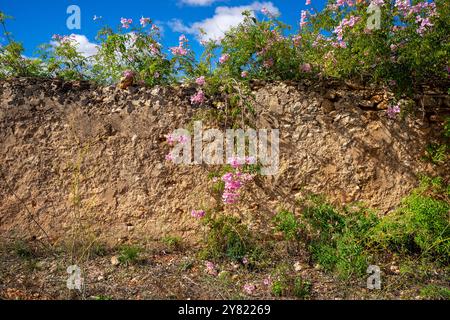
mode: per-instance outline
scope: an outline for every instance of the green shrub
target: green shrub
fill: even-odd
[[[300,225],[297,219],[294,214],[288,211],[283,210],[277,214],[274,218],[275,230],[283,233],[285,240],[297,240],[299,237],[299,231]]]
[[[255,248],[252,237],[247,227],[240,222],[238,218],[223,215],[217,218],[207,218],[204,222],[208,225],[209,229],[206,239],[206,247],[202,253],[202,258],[207,259],[211,259],[228,258],[237,261],[241,261],[244,257],[252,255],[252,253]]]
[[[311,282],[307,281],[300,277],[296,277],[294,281],[293,294],[296,297],[300,299],[305,299],[310,298],[311,294],[312,286]]]
[[[322,198],[315,196],[308,200],[303,210],[303,216],[306,222],[302,227],[305,233],[309,233],[310,237],[310,241],[309,246],[313,260],[315,261],[327,271],[336,271],[340,278],[346,279],[356,276],[360,276],[364,275],[367,267],[369,258],[367,253],[366,245],[369,238],[370,230],[377,224],[377,218],[373,213],[361,206],[356,208],[356,213],[346,209],[341,213],[330,205],[325,202]]]
[[[180,237],[176,236],[166,236],[162,238],[162,242],[167,246],[169,250],[176,250],[181,248],[182,239]]]
[[[448,148],[446,144],[445,144],[434,143],[427,146],[425,152],[426,150],[426,153],[424,157],[424,159],[431,162],[435,164],[442,164],[446,161],[448,152],[447,150]]]
[[[450,289],[448,288],[434,285],[430,285],[425,287],[420,290],[420,296],[421,296],[427,299],[438,300],[450,300]]]
[[[120,248],[119,256],[118,258],[119,262],[126,265],[136,263],[139,261],[142,250],[140,247],[128,245],[125,245]]]
[[[450,205],[448,202],[435,199],[429,196],[416,192],[404,200],[401,207],[394,213],[385,217],[375,229],[372,238],[373,242],[384,247],[399,251],[413,253],[420,253],[424,255],[431,256],[444,263],[449,261],[450,253],[450,236],[449,215]]]

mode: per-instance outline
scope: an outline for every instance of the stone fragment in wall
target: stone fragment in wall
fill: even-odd
[[[119,82],[118,87],[123,90],[124,90],[133,85],[134,81],[134,77],[122,77]]]
[[[387,110],[389,106],[389,102],[385,100],[383,101],[377,105],[377,109],[380,110]]]

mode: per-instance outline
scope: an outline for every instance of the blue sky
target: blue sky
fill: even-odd
[[[0,10],[9,15],[13,16],[15,20],[9,20],[7,26],[9,31],[13,33],[14,39],[23,43],[26,49],[25,56],[33,56],[38,44],[49,42],[53,34],[78,34],[87,38],[80,37],[80,46],[84,50],[88,51],[94,48],[96,32],[104,25],[118,27],[121,17],[132,18],[138,23],[140,16],[149,17],[157,24],[163,28],[163,34],[162,43],[166,46],[176,46],[178,42],[178,36],[182,33],[187,35],[196,52],[200,51],[197,31],[199,27],[205,28],[209,37],[214,38],[231,25],[235,24],[240,18],[239,12],[243,9],[252,9],[258,13],[263,6],[279,12],[282,20],[297,28],[301,10],[307,8],[304,0],[274,0],[270,1],[242,0],[129,0],[122,1],[109,0],[41,0],[37,1],[19,0],[3,0],[0,6]],[[66,25],[66,21],[69,16],[66,12],[69,5],[78,5],[81,10],[81,30],[69,30]],[[324,6],[325,0],[312,0],[312,7],[319,10]],[[94,15],[101,16],[101,20],[93,21]]]

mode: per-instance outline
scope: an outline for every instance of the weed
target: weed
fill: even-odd
[[[126,245],[121,247],[118,259],[119,259],[119,262],[126,265],[136,263],[138,262],[140,257],[140,252],[141,254],[142,250],[140,247],[128,245]]]
[[[307,281],[300,277],[296,277],[294,281],[293,294],[296,297],[300,299],[306,299],[310,297],[311,295],[312,286],[311,282]]]
[[[181,248],[182,240],[180,237],[176,236],[166,236],[162,238],[162,242],[167,246],[169,250],[174,251],[174,250],[178,250]]]
[[[424,157],[422,158],[426,161],[429,161],[434,164],[442,164],[446,162],[448,152],[447,150],[448,148],[446,144],[442,144],[434,143],[427,146],[425,152],[426,152]]]
[[[433,285],[428,285],[420,290],[420,296],[427,299],[438,300],[450,300],[450,289],[445,287]]]
[[[285,240],[298,240],[299,236],[299,231],[300,225],[297,219],[294,214],[288,211],[283,210],[276,215],[274,219],[275,226],[275,230],[283,233]]]
[[[251,235],[247,227],[240,222],[237,218],[229,216],[220,216],[218,219],[210,218],[206,219],[206,223],[209,227],[209,230],[206,241],[207,245],[201,254],[203,259],[210,259],[229,258],[236,261],[240,261],[245,257],[251,255],[254,248],[254,246]]]

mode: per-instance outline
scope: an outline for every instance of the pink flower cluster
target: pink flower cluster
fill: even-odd
[[[252,295],[256,289],[255,285],[251,284],[245,284],[243,288],[243,291],[248,295]]]
[[[201,219],[205,217],[206,213],[204,210],[193,210],[191,213],[192,217],[199,219]]]
[[[305,27],[306,26],[308,22],[307,21],[307,16],[309,12],[306,10],[302,10],[301,13],[301,19],[300,24],[301,28]]]
[[[389,118],[394,119],[398,116],[397,115],[401,112],[401,109],[399,105],[394,105],[396,106],[390,106],[387,110],[387,114]]]
[[[170,50],[173,55],[178,56],[186,56],[188,53],[188,51],[185,46],[188,41],[184,34],[179,37],[179,45],[176,47],[171,47]]]
[[[196,84],[200,86],[204,86],[206,83],[205,76],[202,76],[196,79]]]
[[[183,144],[187,143],[189,137],[182,135],[176,137],[172,134],[170,134],[166,136],[166,140],[168,144],[172,146],[177,142]]]
[[[240,191],[242,187],[244,187],[247,182],[251,181],[254,177],[250,174],[246,173],[242,173],[240,170],[243,165],[249,165],[257,163],[255,157],[248,157],[243,159],[234,157],[227,162],[235,169],[235,172],[226,173],[221,179],[225,184],[224,192],[222,196],[222,199],[225,204],[234,204],[239,200],[240,196]]]
[[[206,267],[205,270],[207,273],[208,274],[213,276],[217,276],[217,272],[216,267],[213,262],[206,261],[205,266]]]
[[[122,28],[127,29],[128,29],[133,22],[133,20],[132,19],[122,18],[121,17],[120,23],[122,24]]]
[[[136,75],[135,74],[132,70],[125,70],[123,73],[123,77],[128,78],[132,78]]]
[[[416,30],[417,33],[421,36],[423,36],[428,27],[432,27],[433,25],[430,20],[429,18],[424,18],[419,15],[417,15],[416,18],[416,23],[420,25],[419,26]]]
[[[199,105],[203,104],[206,100],[205,94],[204,94],[203,90],[198,90],[197,93],[192,96],[191,97],[191,104],[195,105]]]
[[[140,22],[141,26],[144,28],[149,24],[151,23],[151,19],[149,18],[141,17]]]
[[[348,27],[350,28],[354,27],[356,23],[360,20],[360,17],[352,16],[349,18],[344,18],[338,26],[334,29],[334,33],[336,34],[339,41],[341,41],[343,38],[344,28]]]
[[[312,71],[312,67],[311,64],[307,63],[303,64],[301,67],[301,71],[307,73],[308,73]]]
[[[161,52],[161,47],[160,49],[161,45],[158,43],[153,43],[149,46],[151,54],[155,55],[159,55]]]
[[[223,54],[220,58],[219,60],[220,64],[224,64],[225,63],[230,59],[230,55],[228,54]]]

